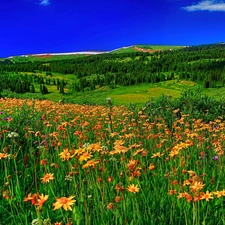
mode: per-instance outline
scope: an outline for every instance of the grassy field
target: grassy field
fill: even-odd
[[[160,50],[168,50],[170,49],[175,50],[183,48],[183,46],[177,46],[161,45],[136,45],[137,47],[145,49]]]
[[[183,91],[189,89],[195,88],[199,85],[191,81],[181,80],[172,80],[154,84],[150,84],[144,83],[139,85],[127,86],[119,86],[114,89],[112,89],[106,86],[92,91],[85,90],[84,92],[70,92],[69,84],[64,88],[65,93],[64,95],[60,94],[55,85],[47,85],[49,93],[43,96],[39,91],[39,85],[35,85],[36,93],[30,93],[20,94],[10,93],[7,91],[3,91],[3,97],[5,93],[5,95],[9,97],[42,99],[46,99],[54,101],[62,101],[71,102],[79,104],[92,104],[105,105],[106,103],[105,99],[109,97],[111,98],[115,105],[119,106],[120,105],[128,106],[132,103],[136,104],[138,108],[151,99],[155,99],[163,95],[167,96],[171,96],[173,98],[178,98]],[[225,96],[225,88],[211,88],[205,89],[199,86],[201,90],[202,94],[212,97],[220,98]],[[69,83],[73,83],[77,79],[74,74],[70,74],[64,75],[57,73],[52,73],[52,78],[57,78],[66,80]],[[35,75],[41,75],[45,77],[45,73],[38,73]],[[30,75],[33,73],[25,73]]]
[[[167,50],[171,49],[174,50],[183,48],[183,46],[174,46],[158,45],[141,45],[137,44],[139,45],[135,45],[136,47],[145,49],[160,50]],[[134,52],[138,52],[138,50],[136,50],[135,51],[134,46],[132,46],[128,48],[123,48],[110,52],[113,53],[119,53]]]
[[[35,87],[36,93],[15,94],[8,90],[2,90],[1,95],[6,98],[0,98],[0,166],[2,173],[0,173],[0,225],[157,225],[220,225],[225,224],[224,202],[225,194],[225,184],[224,180],[225,166],[224,150],[225,142],[225,117],[224,106],[225,88],[211,88],[205,89],[195,82],[184,80],[179,80],[177,72],[174,80],[150,84],[146,83],[130,86],[118,86],[113,89],[106,86],[90,91],[88,86],[83,93],[71,91],[70,86],[78,78],[73,74],[52,73],[52,77],[46,76],[46,72],[35,71],[37,75],[47,78],[63,79],[69,84],[64,88],[65,94],[60,94],[55,85],[46,85],[50,93],[43,95],[39,92],[40,85],[36,83]],[[181,46],[168,46],[138,45],[139,48],[158,49],[177,49]],[[117,51],[134,51],[133,47]],[[93,74],[86,79],[91,79],[97,75]],[[127,62],[131,59],[127,57],[122,62]],[[20,73],[30,76],[34,73]],[[29,56],[27,60],[37,60]]]
[[[133,46],[126,48],[122,48],[114,50],[111,51],[110,54],[114,54],[125,53],[136,52],[136,50],[134,50]]]
[[[183,81],[178,81],[174,80],[172,81],[168,81],[155,84],[147,84],[145,83],[138,85],[123,87],[121,86],[114,89],[107,87],[103,87],[92,91],[88,91],[73,93],[70,92],[69,87],[65,88],[65,95],[60,94],[56,87],[52,85],[48,85],[49,94],[43,95],[39,92],[39,85],[35,85],[35,89],[37,93],[14,94],[10,97],[16,96],[20,98],[34,98],[47,99],[55,101],[66,100],[66,99],[75,103],[82,104],[84,103],[106,105],[105,99],[109,97],[111,98],[115,105],[123,105],[127,106],[131,103],[135,103],[139,107],[152,98],[156,98],[164,94],[168,96],[175,98],[179,97],[181,92],[187,88],[191,88],[195,86],[195,82]],[[61,75],[57,73],[52,73],[54,78],[64,79],[68,81],[68,82],[72,82],[76,76],[72,74],[70,75]],[[37,75],[44,75],[42,72]],[[3,90],[3,95],[5,93]]]
[[[66,60],[78,58],[82,57],[86,57],[86,55],[79,54],[75,55],[75,54],[73,55],[57,55],[49,56],[51,55],[41,56],[32,56],[32,55],[27,57],[17,56],[16,56],[12,58],[10,58],[10,60],[16,63],[17,62],[24,62],[31,61],[29,62],[38,61],[43,61],[43,62],[55,60]]]
[[[225,96],[225,88],[211,88],[205,89],[200,86],[194,82],[185,80],[173,80],[161,82],[153,84],[144,83],[142,84],[130,86],[118,86],[114,89],[105,86],[92,91],[86,90],[83,92],[74,92],[70,90],[70,84],[71,84],[78,80],[75,74],[68,74],[66,75],[52,72],[52,78],[59,79],[63,79],[69,83],[64,89],[65,93],[64,95],[60,94],[55,85],[47,85],[49,93],[43,96],[40,92],[40,86],[37,84],[35,84],[35,89],[36,93],[31,93],[19,94],[11,93],[7,91],[3,91],[3,96],[22,98],[46,99],[56,101],[62,100],[67,102],[71,102],[79,104],[94,104],[105,105],[106,103],[105,99],[109,97],[111,98],[115,105],[119,106],[120,105],[129,106],[131,102],[135,104],[139,107],[148,101],[153,98],[157,98],[162,95],[170,96],[173,98],[178,98],[183,91],[189,89],[195,88],[198,86],[201,90],[202,93],[211,97],[221,98],[221,97]],[[46,79],[46,72],[36,72],[35,75],[42,76]],[[34,73],[24,72],[23,74],[31,75]],[[125,60],[130,60],[126,58]]]
[[[0,99],[0,164],[2,171],[0,175],[0,224],[19,225],[120,225],[124,224],[129,225],[163,225],[167,224],[186,225],[194,225],[199,224],[216,225],[225,224],[224,203],[225,191],[224,174],[225,170],[224,145],[224,124],[220,117],[208,123],[200,119],[193,119],[190,114],[181,114],[181,118],[176,116],[179,109],[173,111],[164,105],[159,106],[157,110],[167,114],[168,118],[155,115],[152,109],[148,112],[148,105],[140,110],[129,110],[124,107],[113,106],[109,99],[107,107],[97,106],[55,103],[51,101],[9,99]],[[154,92],[162,92],[160,88],[153,87]],[[167,125],[171,122],[171,130]]]

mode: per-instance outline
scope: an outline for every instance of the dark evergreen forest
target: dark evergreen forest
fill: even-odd
[[[63,74],[74,74],[74,82],[70,85],[70,89],[77,92],[84,91],[87,89],[92,90],[104,86],[108,86],[115,89],[118,86],[126,86],[144,83],[154,83],[176,79],[182,79],[194,81],[200,84],[205,88],[217,88],[225,86],[225,44],[214,44],[212,45],[206,45],[186,47],[178,50],[172,50],[160,51],[153,53],[136,52],[115,54],[103,54],[80,57],[74,59],[47,61],[49,62],[40,61],[15,63],[9,59],[0,61],[0,72],[1,80],[0,89],[10,89],[18,93],[29,92],[35,92],[33,84],[40,84],[40,90],[43,94],[48,93],[46,85],[56,85],[58,89],[63,95],[65,86],[68,85],[66,81],[52,78],[50,73],[55,72]],[[45,77],[35,75],[38,70],[46,73]],[[32,76],[18,74],[21,72],[33,72]]]

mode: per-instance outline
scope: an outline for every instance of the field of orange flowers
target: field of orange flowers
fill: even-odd
[[[108,98],[108,107],[56,103],[49,101],[9,99],[0,99],[0,164],[1,168],[0,179],[0,224],[19,225],[35,224],[40,225],[113,225],[128,225],[201,224],[214,225],[225,224],[224,195],[225,197],[224,162],[225,124],[221,118],[206,123],[199,119],[192,119],[187,113],[177,117],[177,110],[173,112],[172,124],[170,128],[165,120],[159,117],[152,118],[145,114],[144,108],[139,110],[129,110],[124,107],[114,107]]]

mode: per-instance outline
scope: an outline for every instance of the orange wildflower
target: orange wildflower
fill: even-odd
[[[212,193],[218,198],[225,196],[224,195],[223,191],[217,191]]]
[[[188,170],[190,171],[186,171],[188,172],[190,176],[194,176],[195,174],[195,172],[191,170]]]
[[[177,194],[177,191],[175,190],[169,190],[169,195]]]
[[[66,197],[56,198],[56,202],[54,203],[53,204],[54,210],[56,210],[62,207],[63,207],[63,209],[67,211],[67,210],[71,210],[72,211],[71,205],[72,205],[77,201],[75,200],[71,200],[76,196],[71,196],[68,198]]]
[[[115,198],[115,202],[120,202],[121,201],[121,197],[120,196],[116,196]]]
[[[116,184],[115,189],[118,191],[124,191],[124,187],[119,185],[120,184]]]
[[[40,164],[45,166],[46,164],[47,166],[47,160],[45,159],[41,160],[40,159]]]
[[[73,156],[74,155],[71,155],[70,151],[68,149],[64,149],[62,150],[64,151],[59,154],[60,158],[64,161],[66,160],[70,160]]]
[[[206,185],[201,182],[195,181],[190,187],[192,190],[193,191],[195,192],[196,191],[202,190],[204,187]]]
[[[177,195],[178,200],[179,199],[184,198],[189,194],[186,192],[182,192],[184,193],[179,193],[179,195]]]
[[[204,192],[200,192],[199,194],[194,196],[194,200],[192,201],[196,202],[200,201],[202,196],[202,193]]]
[[[193,201],[192,200],[192,196],[190,194],[186,194],[186,197],[185,195],[187,202]]]
[[[178,180],[171,180],[172,187],[173,186],[178,184]]]
[[[79,161],[86,161],[92,157],[92,155],[87,152],[85,152],[79,157]]]
[[[160,154],[162,153],[158,152],[154,154],[150,157],[153,158],[158,157],[159,158],[164,155],[164,153]]]
[[[183,186],[186,186],[191,184],[192,183],[188,180],[186,180],[183,182]]]
[[[118,133],[114,132],[110,134],[110,137],[113,137],[117,135],[117,134]]]
[[[132,184],[128,186],[127,191],[128,191],[135,194],[137,192],[139,192],[140,188],[138,188],[138,185],[136,185]]]
[[[5,159],[10,156],[9,155],[9,154],[4,153],[0,153],[0,159]]]
[[[24,202],[30,201],[33,205],[42,207],[45,202],[47,201],[48,197],[48,195],[45,195],[41,194],[41,195],[37,193],[36,193],[32,195],[31,194],[30,192],[26,198],[24,198]]]
[[[169,154],[170,158],[172,158],[180,153],[180,151],[178,150],[172,150]]]
[[[133,171],[135,167],[138,163],[140,161],[136,160],[129,160],[129,162],[127,164],[128,169],[132,171]]]
[[[41,177],[42,183],[46,183],[50,181],[50,180],[54,180],[54,174],[48,173],[47,175],[46,173],[42,179]]]
[[[87,163],[82,166],[83,169],[91,166],[93,167],[101,161],[99,160],[90,160],[86,162]]]
[[[141,168],[137,168],[137,170],[131,173],[134,177],[139,177],[141,174],[140,169],[141,171]]]
[[[107,181],[110,182],[114,179],[111,175],[110,177],[108,177]]]
[[[29,201],[33,200],[32,199],[31,193],[30,192],[26,198],[24,198],[24,202]]]
[[[145,150],[143,149],[137,149],[133,154],[133,156],[137,156],[136,155],[143,152]],[[128,148],[131,149],[131,146]]]
[[[213,199],[212,193],[210,193],[207,189],[206,193],[203,193],[201,199],[202,200],[206,199],[204,200],[208,201],[210,201],[208,200]]]
[[[45,197],[42,193],[41,196],[40,194],[38,200],[38,204],[41,208],[43,204],[47,201],[48,197],[48,195],[45,195]]]
[[[99,143],[93,143],[95,144],[91,144],[87,147],[87,151],[92,151],[97,152],[101,151],[102,147],[101,149],[101,144]]]
[[[74,152],[74,155],[82,155],[85,151],[86,150],[82,148],[78,148],[80,149],[76,149]]]
[[[150,164],[149,169],[150,170],[154,170],[155,169],[155,165],[154,164]]]
[[[32,204],[33,205],[37,206],[38,204],[38,195],[39,197],[38,193],[34,193],[36,194],[33,194],[31,200],[30,200]]]
[[[114,205],[113,203],[109,203],[107,206],[108,209],[111,210],[113,209]]]
[[[98,176],[97,181],[99,184],[102,180],[102,178],[100,177],[99,178]]]
[[[5,198],[7,201],[9,198],[9,191],[7,189],[5,192],[4,190],[2,194],[3,198]]]

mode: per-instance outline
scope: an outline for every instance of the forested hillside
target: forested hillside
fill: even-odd
[[[223,87],[225,83],[225,44],[214,44],[212,45],[206,45],[187,47],[176,50],[168,50],[152,52],[131,52],[116,54],[103,54],[79,57],[73,59],[59,60],[49,60],[46,62],[41,61],[27,62],[14,62],[10,59],[0,60],[1,89],[10,89],[18,93],[29,92],[35,92],[33,84],[40,85],[40,92],[44,85],[55,85],[62,94],[66,85],[71,91],[78,92],[97,89],[103,86],[107,86],[111,88],[115,88],[119,86],[128,86],[143,83],[155,83],[168,80],[181,79],[190,80],[202,85],[205,88],[214,88]],[[70,74],[74,74],[74,80],[69,83],[63,80],[52,77],[53,72],[61,73],[65,75]],[[32,76],[20,75],[22,74],[32,72]],[[45,72],[45,76],[36,75],[39,72]],[[46,89],[43,93],[48,93]]]

